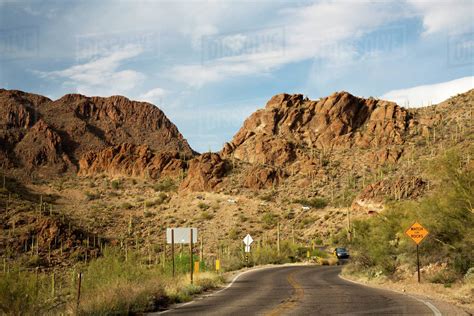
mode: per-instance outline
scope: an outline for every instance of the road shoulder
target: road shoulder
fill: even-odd
[[[467,307],[459,306],[452,302],[448,302],[441,299],[425,295],[420,294],[412,291],[402,290],[397,286],[394,286],[390,284],[386,284],[374,283],[369,282],[360,280],[347,275],[339,275],[340,278],[346,281],[361,285],[374,288],[387,290],[411,297],[423,303],[427,306],[433,311],[433,315],[474,315],[474,310]]]

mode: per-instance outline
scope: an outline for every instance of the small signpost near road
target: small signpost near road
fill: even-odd
[[[253,238],[248,234],[244,237],[243,242],[245,245],[246,261],[247,266],[249,261],[248,253],[250,253],[250,246],[253,242]]]
[[[175,267],[174,244],[176,243],[181,244],[185,244],[190,243],[190,273],[191,285],[193,282],[194,260],[193,259],[193,244],[197,242],[198,237],[197,235],[198,233],[197,228],[166,228],[166,237],[167,243],[171,244],[172,265],[172,269],[173,277],[175,276]]]
[[[420,283],[420,272],[419,251],[419,245],[426,237],[429,233],[429,231],[422,226],[417,220],[416,222],[409,227],[405,232],[405,234],[411,238],[416,244],[417,264],[418,283],[419,281]]]

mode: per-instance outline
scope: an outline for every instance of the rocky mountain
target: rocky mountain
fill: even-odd
[[[282,94],[274,96],[267,104],[265,108],[256,112],[249,117],[230,143],[226,144],[222,152],[224,156],[233,156],[238,159],[242,159],[251,163],[268,164],[276,166],[285,166],[293,163],[312,160],[307,150],[326,152],[356,148],[364,149],[376,148],[377,163],[383,163],[388,160],[397,161],[400,152],[398,146],[402,145],[407,135],[413,132],[412,126],[416,125],[412,115],[406,110],[391,102],[372,99],[364,99],[356,97],[346,92],[339,92],[317,101],[305,100],[301,94],[294,95]]]
[[[290,196],[317,197],[328,199],[337,204],[359,206],[379,204],[389,192],[400,192],[391,196],[396,199],[421,196],[428,180],[421,178],[422,162],[450,148],[458,147],[467,148],[472,144],[472,115],[474,89],[434,106],[417,109],[405,109],[392,102],[370,98],[360,98],[345,92],[338,92],[318,100],[310,100],[302,95],[279,94],[271,98],[264,108],[252,114],[230,142],[218,153],[209,153],[197,156],[177,129],[156,106],[143,102],[136,102],[120,96],[105,98],[69,94],[55,101],[36,95],[18,91],[0,90],[0,162],[11,169],[31,175],[45,176],[67,172],[88,176],[104,173],[113,176],[130,176],[154,179],[168,177],[182,179],[179,188],[184,191],[256,191],[269,189],[284,192]]]
[[[194,152],[175,126],[160,109],[150,103],[133,101],[121,96],[103,97],[88,97],[77,94],[69,94],[57,100],[53,101],[45,97],[20,91],[0,89],[0,162],[6,168],[31,175],[48,176],[65,172],[77,172],[82,165],[81,173],[88,173],[92,170],[105,172],[109,169],[116,171],[116,161],[126,153],[137,154],[139,159],[145,159],[142,165],[152,164],[150,172],[155,173],[162,170],[172,157],[188,158],[194,156]],[[135,170],[141,164],[137,163],[132,173],[144,174],[145,170]],[[117,154],[115,162],[109,155]],[[169,156],[168,158],[158,156],[162,153]],[[146,146],[138,149],[132,146]],[[128,167],[122,167],[124,172]]]
[[[396,199],[418,197],[427,183],[420,178],[424,162],[450,148],[458,147],[467,152],[472,143],[472,111],[474,103],[474,89],[434,106],[417,109],[405,109],[392,102],[372,98],[366,99],[357,97],[345,92],[338,92],[314,102],[300,95],[279,94],[270,99],[265,108],[257,111],[249,117],[231,141],[225,145],[220,154],[225,159],[243,162],[243,171],[239,172],[241,186],[257,189],[281,187],[289,195],[321,196],[326,198],[348,200],[342,204],[349,204],[356,195],[363,206],[372,199],[379,203],[388,195]]]

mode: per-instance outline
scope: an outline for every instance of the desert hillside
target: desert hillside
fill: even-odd
[[[274,243],[279,222],[282,238],[306,245],[329,245],[334,235],[342,230],[351,231],[350,221],[356,218],[364,218],[382,210],[387,202],[426,197],[438,184],[425,169],[425,164],[450,149],[459,150],[468,161],[472,152],[472,113],[474,98],[474,89],[428,108],[406,109],[394,103],[372,98],[366,100],[342,91],[314,101],[299,95],[280,94],[271,98],[264,108],[251,115],[236,134],[219,153],[196,154],[177,129],[156,106],[118,96],[107,98],[67,95],[55,101],[36,95],[18,91],[0,90],[0,158],[3,166],[2,206],[0,240],[1,255],[11,260],[22,260],[47,269],[100,255],[104,244],[135,247],[156,256],[162,250],[165,227],[198,226],[207,253],[211,255],[230,247],[240,247],[240,240],[248,231],[260,245]]]

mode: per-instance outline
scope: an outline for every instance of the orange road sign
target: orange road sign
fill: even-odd
[[[429,233],[430,232],[421,225],[421,224],[416,221],[416,222],[409,227],[405,232],[405,234],[409,236],[417,245],[421,243]]]

